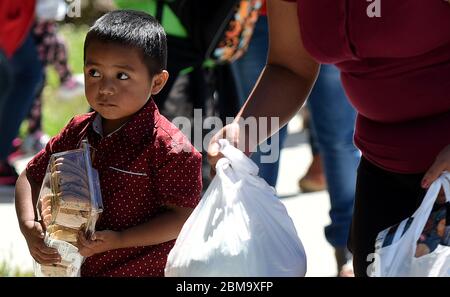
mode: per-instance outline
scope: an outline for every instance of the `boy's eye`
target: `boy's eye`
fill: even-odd
[[[118,73],[117,78],[120,80],[127,80],[129,77],[127,74],[123,73]]]
[[[91,77],[99,77],[100,75],[100,74],[97,70],[93,69],[90,69],[92,70],[88,70],[90,71],[88,72]]]

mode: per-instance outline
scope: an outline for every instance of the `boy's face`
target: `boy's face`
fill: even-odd
[[[145,105],[151,94],[156,94],[163,88],[168,76],[167,71],[150,77],[148,70],[142,59],[142,55],[139,49],[124,46],[119,44],[111,43],[105,43],[93,40],[86,49],[86,56],[84,69],[85,79],[85,90],[87,99],[91,107],[101,115],[106,123],[112,127],[118,128]]]

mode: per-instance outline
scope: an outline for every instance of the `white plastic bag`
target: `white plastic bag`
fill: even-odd
[[[415,256],[416,252],[417,242],[431,213],[434,204],[441,188],[444,188],[446,201],[450,203],[450,174],[446,172],[439,177],[430,187],[420,206],[411,217],[404,220],[399,224],[386,229],[379,233],[376,241],[374,262],[369,267],[368,275],[385,277],[400,276],[416,277],[425,276],[450,276],[450,247],[440,244],[432,252],[420,257]],[[389,245],[386,244],[386,239],[389,239]]]
[[[220,140],[221,150],[225,157],[219,160],[216,166],[217,175],[212,181],[202,199],[182,228],[174,247],[169,254],[165,270],[165,276],[178,276],[187,277],[204,276],[263,277],[294,276],[304,276],[306,272],[306,256],[301,242],[297,234],[295,227],[284,206],[279,200],[274,191],[263,179],[257,176],[258,167],[240,151],[231,145],[225,140]]]

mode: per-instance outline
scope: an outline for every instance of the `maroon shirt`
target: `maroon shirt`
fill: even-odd
[[[349,99],[358,111],[355,134],[355,142],[367,159],[386,170],[402,173],[420,173],[427,170],[439,152],[450,143],[450,4],[440,0],[381,0],[381,17],[368,18],[366,10],[372,2],[361,0],[290,0],[298,2],[298,11],[303,43],[308,52],[319,62],[335,64],[341,71],[342,82]]]
[[[101,122],[96,112],[74,117],[58,136],[53,137],[44,150],[38,153],[28,164],[27,171],[37,182],[41,183],[51,154],[77,148],[85,136],[95,149],[93,165],[99,172],[104,209],[95,230],[110,230],[119,231],[148,222],[167,204],[174,204],[181,207],[195,207],[199,201],[202,187],[201,156],[177,128],[161,115],[153,101],[149,101],[132,119],[119,129],[104,138],[99,134]],[[113,250],[86,258],[82,268],[81,276],[163,276],[167,256],[174,244],[174,240],[157,245]]]

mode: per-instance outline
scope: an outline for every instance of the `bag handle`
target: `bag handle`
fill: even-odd
[[[446,200],[446,202],[449,202],[450,204],[450,173],[446,171],[443,172],[442,176],[446,182],[445,181],[442,183],[442,187],[443,187]]]
[[[450,173],[446,171],[441,174],[438,179],[433,182],[427,192],[421,204],[418,208],[413,215],[414,220],[412,224],[409,228],[409,230],[414,230],[414,237],[413,235],[414,242],[413,246],[415,250],[419,237],[425,225],[434,204],[439,193],[441,188],[443,188],[446,199],[446,202],[450,202]]]
[[[228,140],[224,139],[219,139],[218,141],[220,146],[219,151],[229,160],[231,167],[236,169],[236,170],[245,172],[251,175],[258,175],[259,169],[257,165],[240,150],[230,144]],[[216,165],[216,170],[219,163],[219,162]]]

